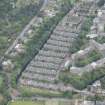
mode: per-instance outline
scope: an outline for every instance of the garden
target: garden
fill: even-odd
[[[70,53],[72,54],[84,48],[85,48],[86,44],[90,41],[86,38],[86,35],[89,33],[90,29],[91,24],[92,26],[92,22],[94,18],[95,17],[93,17],[89,16],[91,17],[86,17],[86,18],[83,24],[82,23],[81,31],[80,31],[78,36],[74,42],[73,41],[73,46],[70,47]]]
[[[7,81],[6,80],[6,76],[4,74],[0,73],[0,105],[6,105],[6,104],[10,99],[8,92]]]
[[[71,101],[67,101],[57,100],[56,99],[54,100],[48,99],[50,100],[42,101],[30,101],[26,100],[28,101],[25,100],[21,101],[23,100],[10,102],[9,101],[8,105],[70,105],[70,104],[74,105],[75,104]]]
[[[96,37],[95,39],[98,43],[103,44],[105,43],[105,36],[99,36],[101,37]]]
[[[84,58],[80,58],[75,61],[75,63],[76,67],[82,67],[87,65],[93,62],[95,62],[103,57],[98,51],[93,50],[93,51],[88,54],[89,55]]]
[[[59,76],[59,80],[63,82],[65,84],[70,84],[75,88],[81,90],[86,88],[97,80],[105,76],[105,67],[101,67],[103,68],[97,68],[99,69],[88,72],[84,72],[81,76],[70,73],[70,71],[65,71],[61,72]]]

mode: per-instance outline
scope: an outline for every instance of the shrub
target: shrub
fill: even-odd
[[[59,78],[60,80],[66,84],[72,84],[76,89],[80,89],[81,90],[85,88],[89,85],[90,85],[100,78],[104,77],[105,75],[105,68],[103,67],[104,68],[100,68],[96,70],[89,72],[84,72],[82,75],[82,76],[72,74],[69,72],[61,72]]]
[[[90,30],[90,27],[92,23],[92,21],[94,17],[90,17],[92,16],[88,17],[87,18],[84,22],[81,28],[81,30],[78,36],[73,43],[73,46],[70,47],[70,53],[74,53],[81,49],[82,46],[85,45],[86,41],[87,42],[86,36]]]

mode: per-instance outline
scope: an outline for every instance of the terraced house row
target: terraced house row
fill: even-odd
[[[88,44],[86,48],[82,50],[80,50],[77,52],[71,55],[70,62],[72,62],[71,66],[72,64],[72,66],[70,70],[73,73],[82,75],[85,72],[87,72],[98,69],[99,68],[104,67],[105,61],[105,40],[104,42],[105,34],[105,17],[104,19],[105,15],[105,4],[103,7],[98,10],[97,17],[94,18],[92,26],[90,27],[90,31],[86,36],[86,38],[89,38],[89,40]],[[91,62],[86,64],[86,65],[78,67],[76,64],[76,61],[79,59],[87,59],[84,57],[87,57],[90,53],[94,52],[95,50],[98,54],[98,56],[96,60],[95,59]],[[96,54],[92,56],[94,56],[97,54],[95,53]]]
[[[64,65],[62,68],[62,63],[64,62],[66,57],[69,56],[69,51],[70,47],[75,39],[78,35],[80,31],[82,25],[86,18],[86,15],[80,11],[79,10],[83,9],[89,10],[85,12],[85,14],[89,13],[89,11],[92,7],[93,6],[91,2],[87,2],[84,7],[83,4],[77,4],[64,18],[57,26],[53,32],[50,37],[47,41],[43,46],[43,47],[35,57],[29,64],[22,74],[21,78],[20,79],[20,85],[24,85],[33,87],[37,87],[49,89],[56,90],[66,88],[65,90],[70,89],[70,88],[64,86],[59,83],[56,83],[57,78],[61,69],[64,69]]]

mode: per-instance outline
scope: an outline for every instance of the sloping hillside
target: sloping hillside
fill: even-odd
[[[0,0],[0,57],[2,56],[5,51],[10,45],[15,38],[17,37],[24,27],[32,18],[36,13],[37,15],[37,12],[39,9],[41,5],[43,0],[12,0],[14,1],[6,0]]]

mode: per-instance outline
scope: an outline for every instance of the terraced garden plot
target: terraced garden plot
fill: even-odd
[[[59,105],[59,101],[58,101],[54,100],[56,101],[52,100],[53,101],[49,100],[45,102],[45,105]]]
[[[35,72],[36,73],[48,75],[56,75],[57,71],[53,70],[51,70],[49,71],[46,67],[45,69],[36,67],[36,70],[34,70],[34,67],[30,67],[26,69],[26,72],[33,72],[34,73]],[[30,70],[30,71],[27,70],[31,69]]]
[[[69,39],[70,38],[64,38],[66,37],[55,35],[55,34],[51,36],[49,40],[52,39],[50,40],[57,41],[61,41],[62,43],[65,42],[69,43],[73,41],[73,38]],[[57,31],[60,33],[62,31]]]
[[[60,63],[60,59],[61,61],[62,59],[58,57],[59,58],[47,56],[43,56],[43,59],[41,55],[38,56],[36,56],[34,60],[38,60],[44,62],[45,61],[51,63],[59,64]]]

